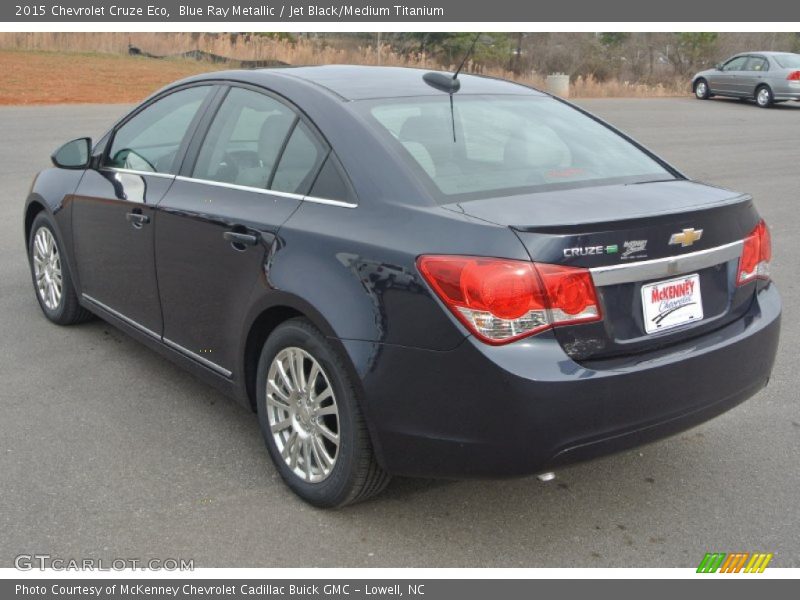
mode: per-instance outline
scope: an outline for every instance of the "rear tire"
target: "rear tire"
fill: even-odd
[[[762,108],[770,108],[774,103],[774,96],[770,88],[766,85],[762,85],[757,88],[755,92],[755,99],[758,106]]]
[[[71,325],[80,323],[92,318],[93,314],[80,306],[74,287],[72,278],[63,248],[56,233],[56,229],[49,215],[41,211],[34,219],[29,234],[28,255],[35,295],[43,313],[50,321],[59,325]]]
[[[704,79],[700,79],[695,82],[694,87],[694,93],[697,99],[705,100],[710,98],[711,96],[707,81]]]
[[[381,492],[390,481],[390,477],[377,463],[367,428],[359,406],[356,391],[341,356],[325,337],[306,319],[297,318],[287,321],[275,329],[265,343],[259,360],[257,376],[257,412],[262,434],[273,462],[288,487],[309,504],[323,508],[334,508],[365,500]]]

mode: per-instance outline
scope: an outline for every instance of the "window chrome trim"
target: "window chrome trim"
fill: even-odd
[[[612,285],[644,281],[681,274],[717,265],[740,257],[744,242],[740,240],[728,244],[687,254],[646,261],[609,266],[591,268],[590,270],[595,286],[600,287]]]
[[[102,166],[99,170],[128,174],[144,176],[150,176],[170,179],[174,179],[178,176],[172,174],[148,171],[144,171],[108,166]]]
[[[124,322],[129,325],[155,339],[160,340],[161,336],[155,332],[128,317],[91,296],[85,293],[82,293],[82,297],[86,300]]]
[[[232,375],[231,371],[197,354],[174,342],[165,337],[162,338],[164,344],[171,348],[209,368],[214,371],[228,378]]]
[[[343,201],[311,196],[306,196],[302,199],[306,201],[319,204],[334,206],[345,208],[357,208],[358,204]]]
[[[179,181],[202,184],[242,191],[258,193],[271,196],[283,197],[296,200],[347,208],[357,208],[357,204],[336,200],[316,197],[312,196],[254,187],[197,178],[178,175],[174,178]]]

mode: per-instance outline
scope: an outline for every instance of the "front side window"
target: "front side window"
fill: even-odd
[[[652,157],[604,125],[561,102],[547,97],[455,95],[452,115],[449,96],[393,99],[364,101],[361,110],[390,144],[395,145],[424,182],[433,183],[432,193],[443,202],[538,191],[555,188],[674,179],[674,175]]]
[[[107,166],[147,172],[177,174],[176,157],[181,144],[197,112],[210,91],[211,86],[197,86],[172,93],[148,106],[125,123],[116,131],[105,164]]]
[[[736,71],[743,70],[744,66],[748,59],[748,56],[741,56],[732,59],[727,62],[723,67],[723,71]]]
[[[264,94],[241,88],[232,88],[222,104],[205,138],[192,174],[194,178],[265,189],[270,185],[279,158],[288,134],[295,127],[296,115],[288,106]]]

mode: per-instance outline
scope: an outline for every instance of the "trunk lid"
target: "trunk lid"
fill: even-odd
[[[758,223],[758,215],[749,196],[684,180],[571,189],[466,202],[446,207],[482,220],[512,228],[534,261],[590,268],[603,314],[603,321],[556,328],[555,334],[565,351],[575,360],[597,359],[636,353],[669,345],[710,331],[740,318],[748,309],[754,293],[754,286],[736,287],[735,282],[742,241]],[[699,292],[690,299],[703,312],[683,307],[663,322],[668,328],[653,331],[658,318],[664,319],[672,297],[699,286]],[[670,319],[690,321],[669,327]],[[667,281],[662,287],[650,285]]]

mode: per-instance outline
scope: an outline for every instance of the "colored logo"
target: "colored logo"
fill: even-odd
[[[683,229],[681,233],[676,233],[671,235],[669,242],[670,245],[675,245],[679,244],[683,247],[691,246],[697,241],[701,239],[703,233],[702,229],[695,230],[694,228],[689,228],[687,229]]]
[[[737,573],[741,572],[748,573],[763,573],[773,557],[773,553],[706,553],[703,559],[697,569],[696,573]]]

